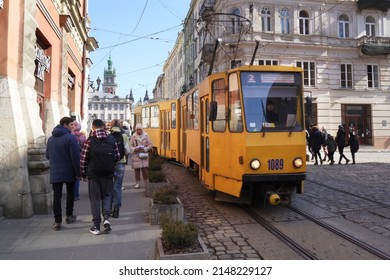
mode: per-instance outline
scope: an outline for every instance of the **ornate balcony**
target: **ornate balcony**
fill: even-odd
[[[216,0],[205,0],[202,5],[199,11],[199,16],[203,18],[206,18],[211,15],[215,13],[215,11],[214,7],[216,3]]]
[[[359,39],[359,43],[358,43],[362,53],[366,55],[374,56],[381,55],[386,55],[390,54],[390,38],[388,37],[370,37],[364,36],[360,38]]]
[[[360,11],[366,9],[373,9],[380,10],[384,12],[386,12],[389,10],[390,6],[390,0],[358,0],[357,4]]]

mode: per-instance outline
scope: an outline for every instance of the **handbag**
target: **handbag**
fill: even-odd
[[[139,158],[142,159],[147,159],[149,156],[149,154],[144,152],[139,152],[141,153],[138,153]]]

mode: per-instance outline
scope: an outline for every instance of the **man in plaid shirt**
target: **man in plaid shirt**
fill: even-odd
[[[80,159],[80,169],[83,180],[88,179],[88,188],[91,207],[93,225],[90,230],[91,233],[96,235],[100,234],[100,227],[102,215],[104,220],[103,224],[104,230],[107,233],[111,231],[111,225],[109,220],[111,195],[113,186],[114,166],[104,174],[98,173],[92,169],[94,157],[90,154],[94,153],[94,149],[98,149],[100,147],[95,142],[102,141],[106,141],[109,145],[113,145],[114,151],[115,163],[120,159],[120,154],[115,139],[106,132],[104,122],[99,119],[95,119],[92,124],[93,132],[91,136],[86,141],[81,152]]]

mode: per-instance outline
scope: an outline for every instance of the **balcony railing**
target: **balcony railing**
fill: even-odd
[[[205,0],[202,5],[199,11],[199,16],[204,18],[215,13],[215,11],[214,7],[216,3],[216,0]]]
[[[204,45],[202,49],[202,53],[201,58],[203,61],[208,63],[211,62],[213,53],[214,51],[214,44],[208,43]]]
[[[386,55],[390,54],[390,38],[388,37],[369,37],[365,36],[360,38],[359,39],[358,44],[363,54],[374,56],[379,55]]]

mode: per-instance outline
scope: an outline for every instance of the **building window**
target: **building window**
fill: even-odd
[[[120,119],[123,120],[124,120],[124,114],[120,114]]]
[[[113,107],[114,105],[114,110],[118,110],[118,104],[114,104]]]
[[[239,9],[236,9],[232,11],[232,15],[233,14],[236,16],[232,16],[231,19],[231,33],[234,34],[240,33],[241,29],[240,14],[240,13]]]
[[[297,63],[297,67],[301,67],[304,71],[304,86],[309,87],[314,87],[315,85],[315,64],[314,62],[310,62],[298,61]]]
[[[94,106],[94,110],[98,110],[98,104],[95,103]]]
[[[124,104],[120,104],[119,108],[121,109],[119,110],[124,110]]]
[[[100,119],[103,120],[104,120],[104,114],[100,114]]]
[[[352,65],[350,64],[341,64],[340,67],[340,74],[341,88],[352,88]]]
[[[271,24],[271,12],[268,7],[263,7],[261,11],[261,17],[262,31],[264,32],[268,32],[272,31]]]
[[[111,122],[112,118],[112,114],[108,114],[108,120],[110,120]]]
[[[278,65],[278,61],[276,60],[259,60],[259,65]]]
[[[368,88],[373,89],[378,89],[379,87],[379,70],[378,65],[367,65],[368,86]]]
[[[118,119],[118,114],[113,114],[114,119]]]
[[[343,14],[339,16],[339,37],[342,38],[348,38],[350,37],[349,30],[349,19],[347,15]]]
[[[105,106],[106,105],[102,104],[100,106],[100,110],[104,110]]]
[[[308,12],[307,12],[303,10],[299,12],[299,34],[304,35],[308,35],[309,33],[309,16]]]
[[[370,37],[374,37],[375,35],[375,20],[372,16],[368,16],[366,19],[366,36]]]
[[[88,104],[88,110],[92,110],[92,104]]]
[[[284,34],[289,34],[290,32],[290,12],[287,8],[283,8],[280,13],[281,23],[281,33]]]
[[[237,68],[237,67],[241,66],[241,60],[232,60],[231,63],[231,69]]]
[[[108,104],[108,106],[107,104],[108,110],[112,110],[112,104]]]

